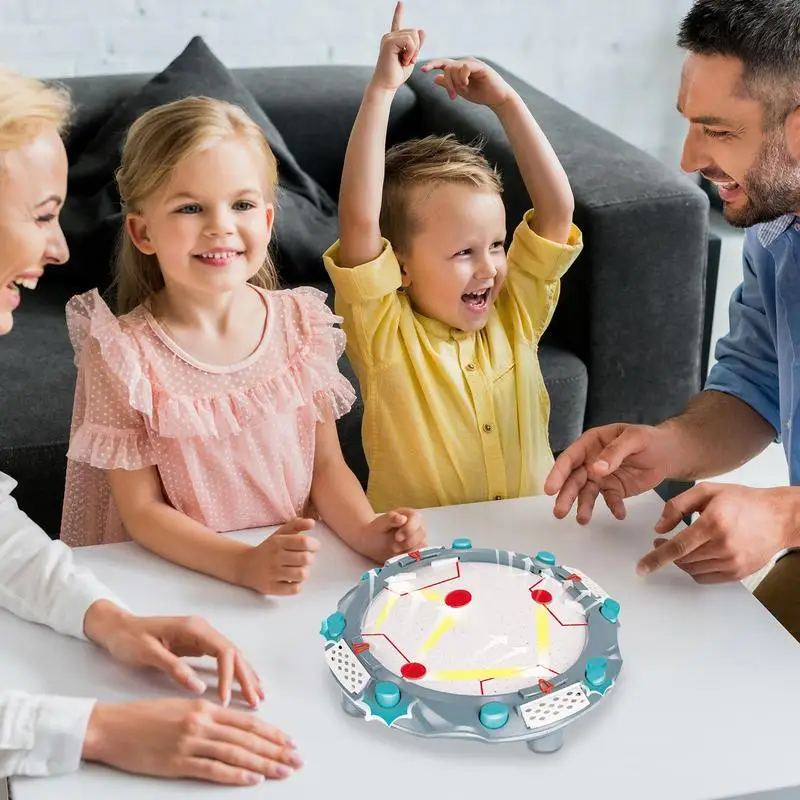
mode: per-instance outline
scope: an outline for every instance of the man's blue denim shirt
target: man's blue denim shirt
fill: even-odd
[[[718,342],[715,352],[717,362],[710,372],[705,389],[728,393],[747,403],[775,428],[776,440],[783,442],[792,485],[800,485],[800,326],[800,217],[789,215],[768,223],[754,226],[746,231],[743,258],[743,281],[730,300],[730,332]]]

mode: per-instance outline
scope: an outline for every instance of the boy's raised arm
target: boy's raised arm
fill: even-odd
[[[424,32],[420,29],[402,29],[401,24],[403,4],[399,1],[395,8],[391,31],[383,36],[378,59],[373,76],[365,91],[349,140],[344,163],[339,200],[340,246],[338,267],[352,267],[369,262],[381,253],[381,233],[379,223],[384,175],[384,162],[389,114],[395,93],[411,74],[424,40]]]
[[[537,234],[553,242],[566,243],[569,237],[574,209],[574,199],[567,176],[549,142],[531,113],[517,93],[496,71],[477,59],[445,59],[429,62],[422,67],[423,71],[442,70],[435,79],[437,84],[443,87],[453,100],[460,96],[474,103],[487,106],[495,112],[509,139],[522,177],[536,211],[534,229]]]

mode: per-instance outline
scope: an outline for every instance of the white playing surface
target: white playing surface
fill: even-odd
[[[433,689],[453,694],[494,695],[518,690],[536,683],[540,679],[551,679],[568,668],[579,658],[586,640],[586,620],[581,606],[567,595],[559,580],[503,565],[449,559],[420,567],[415,574],[398,575],[373,601],[362,624],[363,639],[374,656],[394,674],[403,675],[402,667],[412,662],[426,667],[423,677],[402,676]],[[472,598],[461,607],[451,607],[446,600],[464,600],[449,593],[467,590]],[[531,590],[546,590],[553,598],[548,604],[534,601]]]

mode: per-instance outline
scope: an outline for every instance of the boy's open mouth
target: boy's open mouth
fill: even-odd
[[[487,288],[486,290],[479,292],[466,293],[461,296],[462,301],[471,311],[483,311],[487,306],[489,297],[491,293],[491,288]]]

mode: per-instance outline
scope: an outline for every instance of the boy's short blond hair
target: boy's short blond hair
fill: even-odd
[[[496,169],[491,166],[478,146],[461,143],[453,134],[443,136],[430,136],[406,141],[390,148],[386,155],[380,225],[382,235],[389,240],[396,251],[407,253],[411,238],[420,227],[421,221],[408,206],[407,200],[409,188],[426,185],[431,186],[444,183],[457,183],[500,194],[502,190],[501,179]]]

